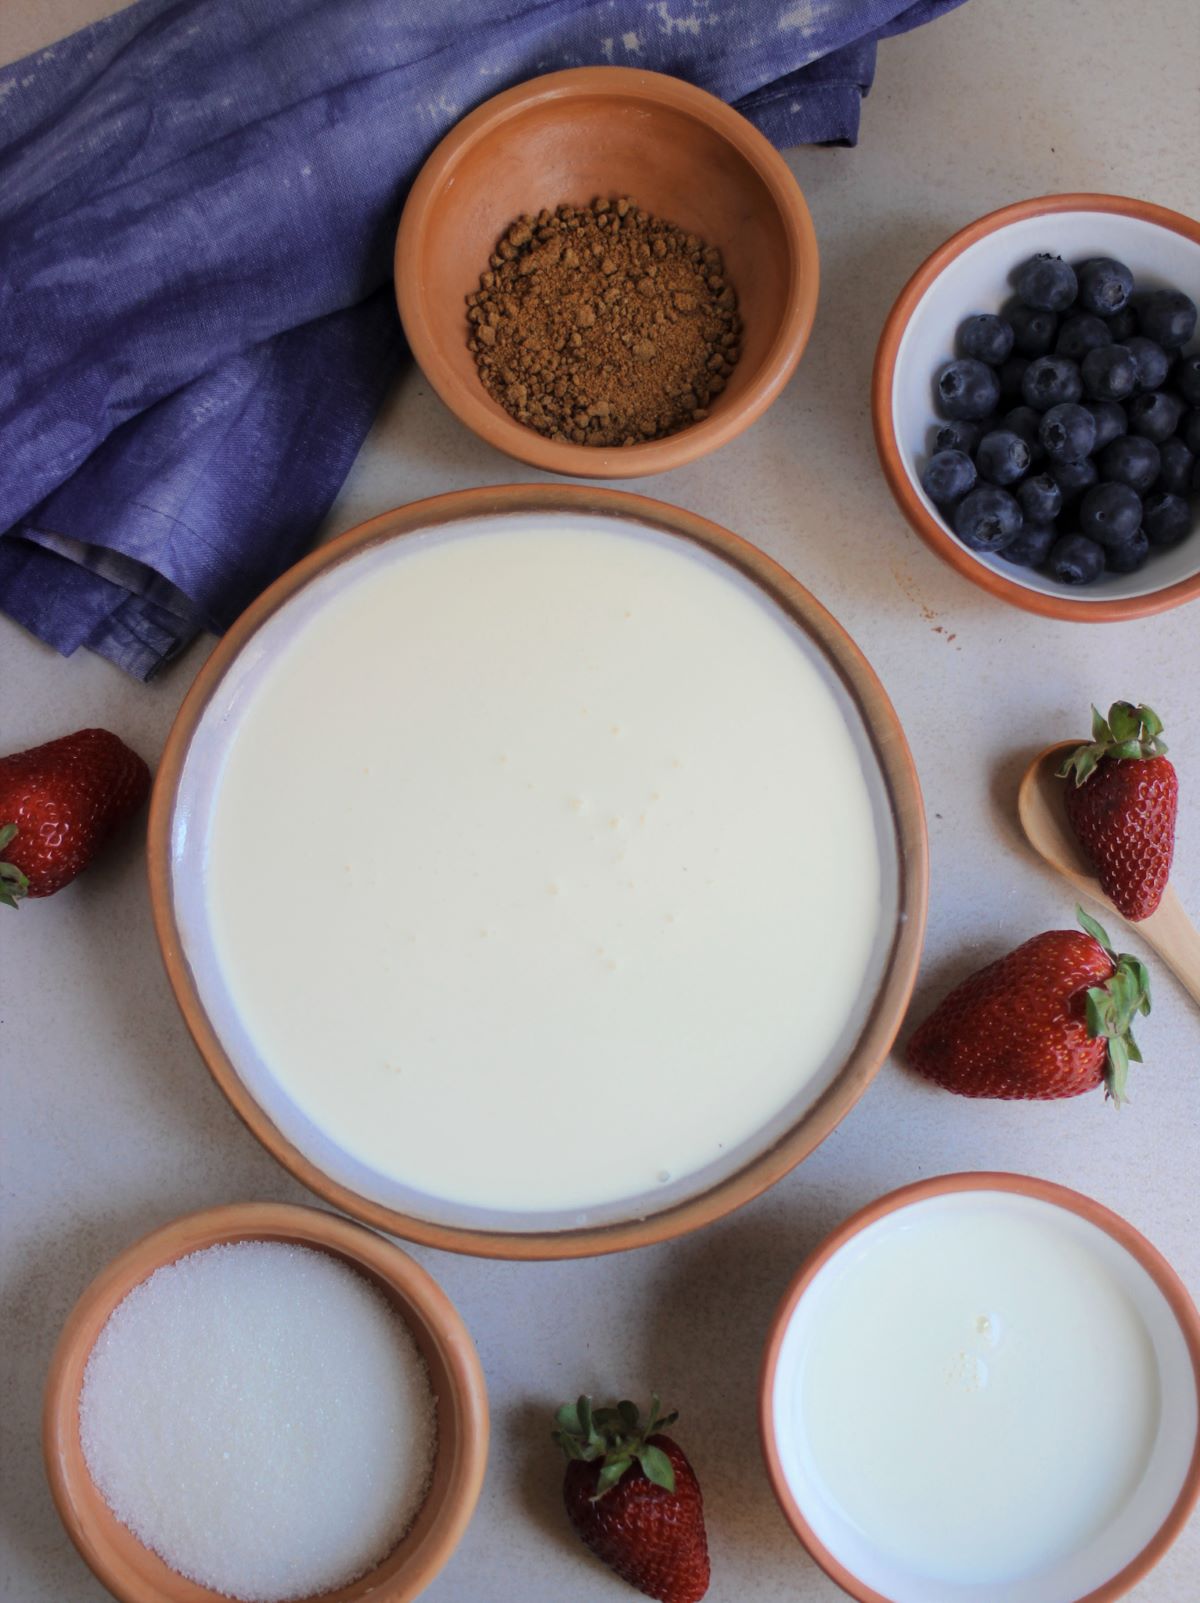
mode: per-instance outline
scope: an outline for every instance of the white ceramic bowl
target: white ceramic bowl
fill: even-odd
[[[1139,1582],[1179,1535],[1200,1493],[1200,1317],[1171,1266],[1130,1224],[1084,1195],[1047,1182],[1013,1174],[969,1173],[937,1177],[888,1194],[847,1221],[803,1264],[777,1311],[766,1348],[760,1391],[760,1427],[768,1472],[785,1516],[816,1562],[859,1603],[1109,1603]],[[1012,1559],[1010,1525],[1028,1529],[1028,1510],[1006,1508],[1004,1487],[1021,1483],[1022,1427],[1003,1443],[995,1427],[1023,1406],[1034,1412],[1033,1439],[1049,1457],[1028,1459],[1046,1517],[1030,1536],[1030,1555]],[[1069,1396],[1075,1354],[1107,1333],[1110,1369],[1100,1390],[1141,1387],[1143,1414],[1136,1427],[1105,1421],[1095,1386]],[[941,1436],[966,1482],[964,1524],[996,1508],[989,1531],[958,1527],[948,1492],[931,1508],[938,1476],[924,1484],[925,1454]],[[926,1228],[939,1258],[957,1265],[944,1299],[918,1243]],[[1041,1303],[1065,1277],[1074,1294],[1047,1314],[1045,1343],[1030,1333]],[[1006,1410],[975,1406],[971,1396],[998,1387]],[[867,1392],[870,1420],[854,1424],[859,1377]],[[849,1353],[842,1395],[829,1354]],[[905,1395],[886,1378],[896,1367],[913,1380]],[[805,1396],[805,1376],[822,1373],[820,1399]],[[864,1305],[861,1264],[876,1264]],[[1048,1245],[1036,1262],[1027,1258],[1029,1238]],[[887,1470],[885,1442],[904,1458]],[[858,1505],[856,1521],[830,1488]],[[993,1565],[1024,1565],[1017,1574],[1000,1575]],[[1020,1226],[1016,1239],[995,1229],[1006,1222]],[[996,1273],[988,1273],[987,1243],[997,1255]],[[1015,1482],[1006,1468],[1008,1451],[1016,1453]],[[978,1550],[990,1533],[992,1553],[984,1560]],[[916,1509],[897,1505],[906,1494],[918,1497]],[[927,1299],[913,1306],[910,1287]],[[976,1419],[980,1436],[965,1442]]]
[[[1174,548],[1154,554],[1139,572],[1126,576],[1106,574],[1090,586],[1068,587],[1041,573],[1005,563],[1002,557],[975,554],[957,540],[920,484],[919,473],[928,457],[933,424],[937,422],[935,380],[940,367],[955,354],[955,336],[960,323],[974,312],[998,312],[1012,293],[1010,275],[1017,266],[1038,252],[1053,252],[1072,262],[1105,254],[1128,264],[1140,290],[1175,286],[1200,303],[1200,221],[1144,202],[1119,196],[1067,194],[1020,202],[989,214],[960,231],[933,253],[905,286],[886,322],[877,353],[872,402],[877,445],[883,469],[899,505],[916,532],[955,569],[993,595],[1034,613],[1079,621],[1116,621],[1158,612],[1200,596],[1200,526]]]

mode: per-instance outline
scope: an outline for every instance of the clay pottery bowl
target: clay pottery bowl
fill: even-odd
[[[969,1603],[978,1598],[1026,1598],[1032,1603],[1112,1603],[1138,1584],[1181,1533],[1200,1494],[1200,1317],[1181,1280],[1160,1253],[1124,1219],[1085,1195],[1043,1180],[1010,1173],[971,1172],[938,1176],[894,1191],[869,1204],[838,1227],[799,1268],[771,1323],[760,1377],[759,1426],[768,1475],[784,1516],[814,1561],[857,1603]],[[1140,1476],[1130,1464],[1126,1484],[1103,1519],[1094,1510],[1090,1524],[1065,1503],[1059,1515],[1070,1522],[1060,1549],[1043,1539],[1038,1557],[1016,1578],[969,1576],[949,1560],[941,1573],[935,1556],[922,1563],[871,1536],[828,1491],[820,1467],[809,1450],[797,1399],[805,1365],[820,1338],[831,1289],[874,1249],[897,1254],[925,1221],[935,1230],[970,1219],[979,1241],[979,1208],[1002,1215],[1008,1211],[1085,1248],[1090,1272],[1107,1283],[1108,1294],[1138,1319],[1138,1339],[1152,1358],[1158,1418],[1139,1450],[1145,1454]],[[987,1335],[964,1334],[967,1292],[923,1312],[938,1367],[947,1341],[963,1341],[974,1367],[964,1379],[946,1346],[946,1407],[966,1392],[1008,1384],[1012,1403],[1019,1373],[1027,1387],[1035,1377],[1019,1368],[1022,1351],[1041,1350],[1021,1308],[1022,1295],[1046,1295],[1054,1281],[1044,1264],[1029,1269],[1014,1321],[1002,1293]],[[885,1336],[891,1328],[887,1306],[874,1322]],[[924,1444],[918,1431],[909,1442],[917,1464]],[[1050,1363],[1062,1366],[1065,1358],[1052,1342]],[[891,1257],[891,1272],[903,1274],[903,1260]],[[1026,1407],[1046,1406],[1043,1399],[1026,1396]],[[982,1478],[986,1478],[987,1456],[980,1442]],[[871,1448],[861,1446],[860,1463],[867,1466]],[[987,1357],[976,1356],[975,1342],[983,1342]]]
[[[219,642],[181,708],[159,766],[148,828],[150,888],[157,935],[172,988],[205,1063],[243,1121],[282,1164],[329,1203],[381,1230],[444,1249],[514,1259],[578,1257],[642,1246],[697,1229],[761,1193],[813,1150],[863,1094],[897,1035],[914,982],[923,935],[927,884],[927,842],[918,780],[899,721],[875,674],[844,630],[792,576],[745,540],[691,512],[616,490],[566,485],[520,485],[455,492],[385,513],[314,552],[266,591]],[[391,542],[453,540],[484,520],[489,537],[540,526],[680,543],[706,563],[725,567],[735,585],[755,587],[763,606],[781,617],[840,705],[868,786],[879,846],[881,896],[870,964],[844,1030],[815,1079],[805,1082],[770,1124],[730,1145],[702,1171],[588,1208],[550,1206],[525,1212],[457,1200],[360,1162],[294,1102],[248,1036],[221,965],[219,937],[206,900],[206,842],[219,780],[241,712],[314,607],[324,607],[354,575],[385,567]]]
[[[788,381],[808,340],[818,297],[818,254],[812,223],[801,192],[782,158],[745,118],[718,99],[672,76],[621,68],[590,67],[547,74],[498,95],[464,118],[434,150],[411,189],[400,223],[395,248],[395,278],[400,315],[413,353],[432,387],[455,415],[485,441],[523,463],[563,475],[592,478],[630,478],[659,473],[695,460],[733,439],[759,417]],[[740,357],[723,392],[712,399],[709,417],[661,440],[609,448],[554,441],[511,418],[483,387],[469,349],[466,296],[475,290],[502,233],[522,214],[622,196],[720,249],[745,324]]]
[[[224,1595],[178,1575],[113,1516],[88,1473],[80,1441],[79,1399],[87,1363],[97,1337],[116,1306],[157,1269],[211,1246],[249,1240],[292,1243],[329,1252],[369,1279],[399,1311],[426,1362],[437,1405],[437,1446],[432,1484],[409,1533],[379,1565],[349,1585],[321,1594],[321,1603],[404,1603],[418,1596],[447,1562],[468,1525],[479,1494],[487,1458],[488,1412],[484,1377],[471,1338],[453,1305],[427,1272],[394,1244],[346,1219],[309,1207],[255,1202],[218,1207],[180,1217],[136,1242],[104,1268],[83,1294],[67,1320],[51,1362],[44,1400],[43,1447],[51,1493],[68,1535],[97,1578],[122,1603],[229,1603]]]
[[[1011,295],[1011,272],[1035,253],[1051,252],[1072,263],[1096,256],[1111,256],[1129,265],[1138,290],[1173,286],[1200,303],[1200,221],[1143,201],[1120,196],[1075,193],[1042,197],[1009,205],[967,225],[932,253],[903,288],[885,323],[876,355],[872,394],[874,432],[883,471],[902,513],[915,531],[950,567],[997,599],[1044,616],[1079,622],[1123,621],[1167,610],[1200,596],[1200,505],[1192,497],[1197,521],[1192,533],[1172,548],[1154,550],[1140,571],[1129,575],[1103,574],[1091,585],[1070,587],[1040,572],[1006,563],[1002,556],[974,553],[958,540],[919,482],[937,420],[935,382],[940,367],[955,354],[958,326],[973,312],[998,312]]]

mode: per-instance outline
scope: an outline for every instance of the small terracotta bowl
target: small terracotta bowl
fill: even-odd
[[[79,1398],[87,1363],[98,1334],[119,1302],[157,1269],[210,1246],[247,1240],[282,1241],[317,1248],[340,1258],[380,1288],[405,1320],[427,1365],[437,1404],[437,1447],[432,1486],[410,1531],[388,1557],[359,1580],[321,1596],[321,1603],[406,1603],[420,1594],[447,1562],[470,1521],[480,1491],[487,1458],[488,1412],[484,1376],[468,1331],[444,1292],[414,1260],[384,1238],[341,1217],[307,1207],[267,1203],[229,1205],[186,1215],[147,1235],[113,1260],[88,1287],[67,1320],[51,1362],[44,1401],[43,1448],[51,1492],[65,1528],[87,1565],[120,1603],[229,1603],[225,1596],[178,1575],[113,1516],[87,1472],[79,1435]]]
[[[1200,221],[1136,199],[1100,194],[1064,194],[1023,201],[990,213],[956,233],[924,262],[901,292],[885,324],[874,364],[872,404],[876,443],[884,473],[902,512],[919,536],[952,567],[993,596],[1031,612],[1064,620],[1090,622],[1122,621],[1164,611],[1200,596],[1200,527],[1173,548],[1154,553],[1139,572],[1126,576],[1106,574],[1089,586],[1068,587],[1046,575],[968,550],[954,535],[918,481],[936,421],[934,382],[941,365],[956,354],[956,333],[963,319],[977,311],[999,311],[1011,294],[1010,275],[1019,264],[1038,252],[1052,252],[1074,262],[1102,254],[1127,263],[1139,288],[1174,286],[1200,302]]]
[[[1023,1603],[1113,1603],[1146,1576],[1181,1532],[1200,1494],[1200,1317],[1180,1279],[1155,1248],[1123,1219],[1077,1191],[1018,1174],[976,1172],[939,1176],[889,1193],[850,1218],[823,1243],[795,1275],[771,1324],[760,1380],[760,1431],[769,1478],[784,1515],[814,1561],[858,1603],[970,1603],[1019,1596]],[[1066,1443],[1097,1458],[1122,1454],[1123,1485],[1097,1471],[1093,1492],[1112,1506],[1083,1509],[1070,1496],[1089,1470],[1081,1461],[1050,1490],[1034,1438],[1029,1465],[1053,1506],[1032,1539],[1038,1551],[1017,1577],[971,1574],[980,1543],[956,1527],[954,1507],[939,1507],[936,1541],[943,1543],[942,1571],[922,1554],[918,1536],[904,1549],[914,1512],[908,1504],[884,1512],[874,1540],[867,1519],[842,1506],[830,1485],[846,1487],[848,1474],[868,1480],[886,1451],[856,1436],[853,1408],[808,1416],[799,1395],[803,1375],[832,1329],[824,1318],[841,1280],[873,1252],[889,1287],[882,1307],[851,1300],[856,1328],[867,1333],[867,1348],[852,1350],[847,1364],[870,1385],[872,1336],[894,1343],[905,1374],[923,1377],[915,1397],[898,1394],[891,1439],[913,1467],[902,1492],[928,1509],[932,1492],[920,1482],[921,1452],[936,1453],[938,1436],[961,1446],[973,1484],[963,1490],[977,1508],[997,1505],[999,1521],[1015,1519],[1002,1505],[1009,1476],[995,1456],[1005,1448],[987,1437],[997,1427],[998,1403],[985,1416],[978,1441],[962,1443],[970,1431],[971,1396],[996,1386],[1010,1409],[1033,1353],[1048,1372],[1043,1395],[1028,1401]],[[990,1302],[986,1272],[989,1220],[1021,1216],[1039,1240],[1070,1242],[1085,1254],[1079,1293],[1056,1310],[1057,1332],[1048,1344],[1032,1331],[1037,1297],[1053,1289],[1062,1272],[1052,1250],[1032,1261],[1024,1242],[1017,1248],[1022,1273]],[[1157,1422],[1138,1436],[1130,1421],[1107,1432],[1091,1423],[1092,1396],[1139,1385],[1134,1350],[1149,1360],[1141,1394]],[[925,1227],[942,1229],[956,1219],[969,1236],[938,1235],[938,1248],[954,1261],[954,1285],[943,1303],[928,1287],[920,1303],[921,1269],[904,1251]],[[1077,1343],[1106,1343],[1111,1371],[1084,1401],[1062,1394],[1062,1365],[1073,1363]],[[838,1438],[855,1442],[853,1466],[818,1458]],[[1009,1523],[1002,1523],[991,1542],[999,1563],[1011,1563]],[[924,1352],[909,1350],[914,1313],[919,1311]],[[927,1438],[914,1416],[931,1418]],[[888,1402],[873,1397],[869,1407],[886,1411]],[[879,1506],[881,1482],[867,1492]]]
[[[467,115],[435,149],[412,187],[400,222],[394,255],[397,299],[406,335],[426,378],[453,413],[489,444],[526,464],[564,475],[591,478],[632,478],[676,468],[722,446],[750,425],[781,391],[801,356],[814,320],[818,288],[818,253],[813,227],[803,196],[783,159],[746,119],[715,97],[672,76],[621,68],[590,67],[548,74],[498,95]],[[712,403],[710,417],[662,440],[615,449],[552,441],[510,417],[484,389],[467,346],[466,296],[476,290],[499,237],[516,217],[567,203],[583,207],[598,197],[625,197],[721,249],[746,327],[741,355],[725,390]]]

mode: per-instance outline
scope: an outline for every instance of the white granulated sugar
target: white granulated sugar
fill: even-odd
[[[428,1489],[436,1442],[435,1405],[426,1368],[407,1327],[375,1287],[331,1253],[282,1243],[244,1242],[204,1249],[155,1272],[118,1306],[99,1335],[87,1366],[80,1399],[81,1444],[91,1476],[114,1514],[176,1572],[245,1603],[280,1603],[347,1585],[386,1555],[411,1525]]]

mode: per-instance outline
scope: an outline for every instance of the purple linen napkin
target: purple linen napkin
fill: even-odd
[[[513,82],[563,67],[609,62],[678,74],[737,104],[776,144],[854,141],[879,37],[919,25],[962,0],[506,0],[455,0],[421,7],[410,0],[142,0],[128,9],[0,72],[0,482],[0,608],[65,655],[84,645],[146,679],[202,629],[220,631],[308,545],[350,468],[403,349],[390,289],[390,248],[406,188],[433,145],[467,110]]]

